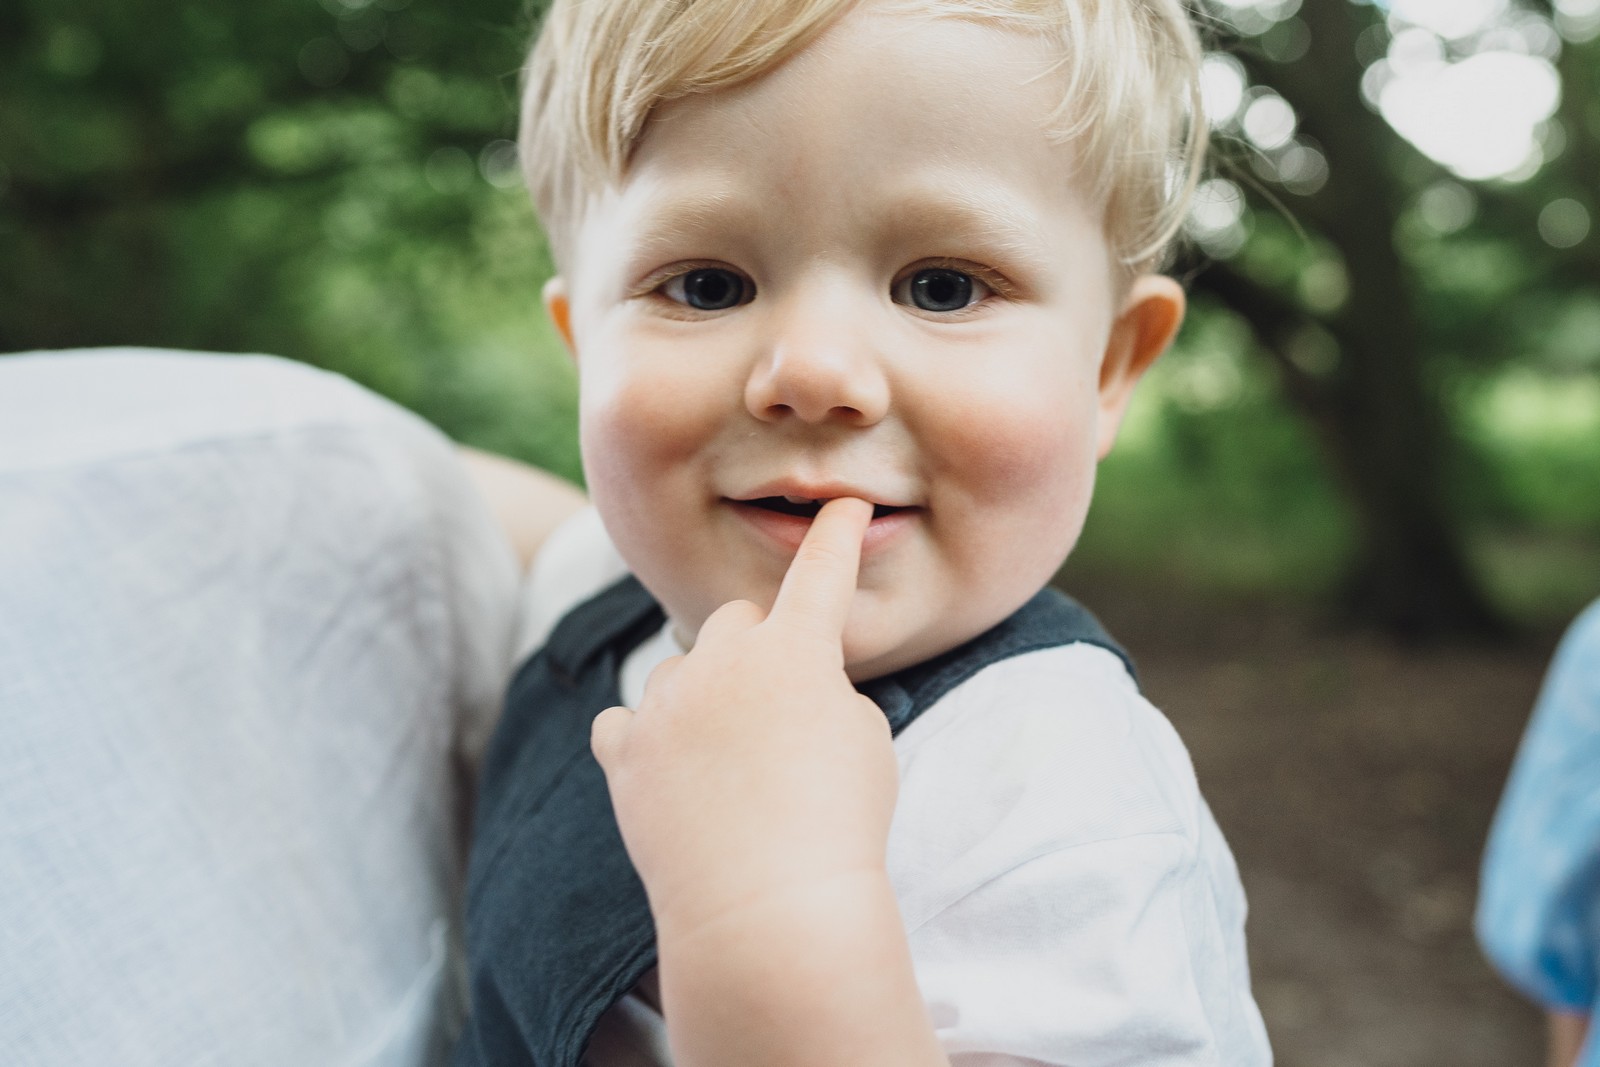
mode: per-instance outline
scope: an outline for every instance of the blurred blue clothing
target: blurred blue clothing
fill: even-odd
[[[1600,999],[1600,601],[1596,601],[1576,620],[1558,648],[1517,756],[1486,849],[1476,923],[1479,940],[1490,959],[1515,986],[1548,1009],[1591,1013]],[[1583,1067],[1600,1067],[1600,1042],[1591,1040],[1578,1062]]]

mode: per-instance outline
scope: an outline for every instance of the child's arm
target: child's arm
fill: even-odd
[[[508,458],[459,445],[457,450],[472,480],[488,503],[501,528],[506,534],[523,569],[527,568],[548,534],[587,503],[583,492],[564,480],[546,472]]]
[[[1572,1067],[1576,1064],[1588,1033],[1590,1019],[1587,1014],[1553,1010],[1547,1013],[1548,1027],[1547,1067]]]
[[[1600,880],[1593,859],[1600,828],[1600,696],[1600,601],[1593,603],[1573,622],[1554,656],[1519,748],[1495,816],[1484,857],[1475,925],[1481,948],[1503,976],[1550,1015],[1548,1063],[1570,1067],[1581,1046],[1587,1026],[1587,1012],[1596,1000],[1596,951],[1593,916]]]
[[[675,1065],[946,1064],[920,996],[884,859],[898,776],[888,726],[878,708],[854,690],[845,675],[841,635],[856,583],[861,540],[872,511],[864,501],[841,499],[824,506],[796,557],[769,614],[744,601],[725,605],[705,622],[690,655],[664,663],[652,676],[639,710],[612,708],[596,719],[593,738],[631,858],[645,883],[657,928],[663,1006]]]

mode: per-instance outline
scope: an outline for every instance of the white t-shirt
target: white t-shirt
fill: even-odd
[[[276,359],[126,350],[0,357],[0,1048],[7,1067],[165,1067],[180,1064],[412,1067],[447,1063],[452,1018],[460,1011],[457,937],[465,783],[457,768],[497,716],[513,652],[519,576],[509,547],[442,434],[342,378]]]
[[[1265,1029],[1251,994],[1244,940],[1245,901],[1231,855],[1200,793],[1186,751],[1167,720],[1141,696],[1117,656],[1095,646],[1078,644],[1028,653],[991,665],[947,694],[895,739],[902,783],[886,856],[921,990],[940,1041],[954,1064],[975,1067],[1032,1064],[1258,1067],[1272,1062]],[[625,572],[593,510],[578,515],[553,535],[535,564],[525,609],[524,648],[538,645],[565,612]],[[660,1019],[636,997],[610,1012],[589,1051],[593,1067],[647,1067],[668,1063]],[[626,660],[621,678],[624,701],[636,706],[651,668],[679,650],[665,627]]]

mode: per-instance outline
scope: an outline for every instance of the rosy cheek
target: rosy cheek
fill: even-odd
[[[681,612],[680,597],[672,597],[684,574],[693,575],[700,514],[711,490],[703,460],[717,428],[709,413],[716,410],[686,382],[658,381],[637,373],[604,381],[604,387],[583,392],[580,426],[583,458],[590,491],[614,542],[634,571],[659,595],[672,600]]]
[[[942,533],[937,542],[947,566],[969,587],[986,590],[1005,611],[1049,579],[1065,558],[1081,530],[1094,482],[1095,414],[1092,400],[1035,389],[1032,393],[1012,393],[976,404],[970,394],[961,418],[950,423],[941,438],[939,478],[946,507],[934,511]]]
[[[627,391],[584,393],[580,416],[580,442],[588,488],[614,540],[625,554],[641,540],[637,533],[661,524],[659,518],[652,522],[652,513],[659,503],[647,489],[659,481],[663,463],[654,455],[656,443],[650,423],[654,416],[642,415],[627,402]],[[630,427],[636,427],[640,432],[630,432]]]
[[[947,435],[942,461],[975,502],[1006,509],[1015,506],[1039,508],[1044,502],[1033,494],[1055,497],[1090,481],[1094,466],[1095,416],[1091,405],[1043,402],[1036,397],[969,406]]]
[[[704,444],[704,404],[682,383],[655,381],[637,375],[608,383],[609,388],[585,393],[582,414],[582,428],[586,464],[596,471],[603,467],[625,476],[653,476],[653,468],[687,459]]]

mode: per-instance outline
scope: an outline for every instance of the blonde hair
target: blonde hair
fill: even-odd
[[[554,0],[526,65],[520,144],[523,171],[559,264],[563,262],[588,195],[622,180],[630,157],[656,107],[673,99],[724,89],[760,76],[810,44],[859,0]],[[1060,103],[1044,133],[1052,139],[1077,143],[1078,181],[1104,210],[1106,237],[1116,259],[1131,275],[1160,267],[1183,220],[1202,166],[1207,134],[1199,92],[1200,45],[1184,0],[874,0],[877,6],[910,14],[983,20],[1046,36],[1058,46],[1064,84]]]

